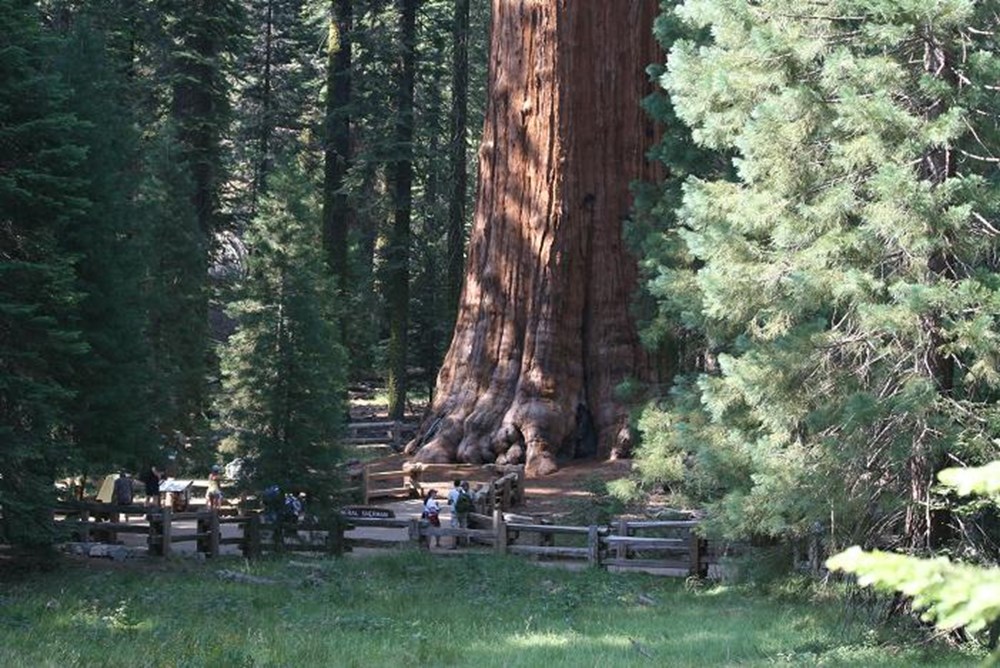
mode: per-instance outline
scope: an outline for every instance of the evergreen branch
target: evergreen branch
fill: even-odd
[[[992,224],[983,216],[977,212],[973,211],[972,215],[976,220],[980,222],[990,235],[995,236],[1000,235],[1000,230]]]

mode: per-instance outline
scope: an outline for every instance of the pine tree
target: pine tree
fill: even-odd
[[[71,364],[85,350],[76,328],[78,295],[74,286],[73,258],[61,250],[59,239],[75,217],[86,211],[85,184],[79,170],[84,157],[79,121],[67,111],[65,86],[53,72],[54,44],[40,32],[34,3],[20,0],[0,0],[0,441],[4,444],[0,463],[0,541],[27,547],[45,546],[54,538],[50,512],[54,477],[72,454],[67,415],[72,393],[68,386]]]
[[[389,328],[387,381],[390,419],[399,419],[403,417],[407,392],[407,369],[410,287],[410,258],[413,168],[414,98],[415,74],[417,60],[416,47],[416,16],[420,0],[400,0],[400,38],[402,45],[401,60],[397,75],[397,91],[394,135],[396,152],[389,165],[390,179],[392,190],[393,214],[387,241],[385,291]]]
[[[233,111],[234,125],[233,158],[235,177],[240,186],[235,188],[234,201],[229,203],[240,222],[254,216],[258,199],[266,193],[268,177],[276,161],[280,163],[282,156],[298,150],[302,138],[314,130],[320,115],[317,92],[322,78],[321,61],[317,56],[317,44],[325,28],[325,23],[312,17],[313,11],[308,0],[255,0],[244,4],[245,22],[248,27],[246,43],[240,40],[239,57],[233,68],[240,74],[232,80],[233,93],[238,101]]]
[[[151,461],[156,446],[150,387],[151,371],[146,322],[148,310],[141,278],[149,272],[144,260],[148,255],[147,230],[136,203],[140,178],[138,144],[123,71],[117,68],[105,29],[86,15],[76,18],[58,63],[65,82],[72,89],[68,102],[84,125],[79,137],[87,152],[80,171],[87,175],[87,194],[90,204],[85,215],[77,216],[60,241],[64,249],[76,259],[76,285],[80,295],[79,326],[90,353],[74,365],[72,384],[75,394],[72,422],[80,471],[104,472],[124,465],[134,471]]]
[[[691,28],[709,36],[705,45],[683,40],[672,48],[665,83],[678,114],[702,148],[735,154],[736,180],[690,179],[679,211],[686,245],[700,266],[696,279],[702,316],[721,340],[718,370],[681,389],[680,412],[671,427],[691,450],[688,488],[709,504],[720,531],[732,535],[797,536],[823,521],[835,541],[887,541],[900,534],[911,547],[932,545],[939,525],[928,492],[934,474],[950,456],[978,460],[995,450],[990,437],[996,421],[997,278],[996,243],[999,192],[993,176],[998,149],[995,77],[1000,73],[993,7],[965,0],[934,3],[833,1],[809,8],[790,0],[736,3],[719,0],[688,0],[678,11]]]
[[[345,356],[339,343],[334,285],[325,269],[317,204],[309,197],[309,180],[298,170],[274,178],[270,197],[262,201],[261,210],[248,231],[247,242],[252,251],[246,278],[239,287],[229,313],[238,322],[238,329],[222,350],[223,387],[219,409],[225,430],[231,430],[239,452],[252,463],[252,482],[260,487],[276,484],[285,491],[306,492],[322,504],[336,485],[333,469],[339,455],[336,439],[344,420]]]

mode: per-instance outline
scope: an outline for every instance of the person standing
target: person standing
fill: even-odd
[[[438,494],[436,489],[430,489],[425,498],[422,516],[429,521],[430,525],[436,528],[440,528],[440,505],[437,499]],[[440,548],[440,536],[435,534],[435,546]]]
[[[146,504],[156,507],[161,507],[159,487],[162,477],[161,473],[154,464],[144,473],[141,479],[145,487]]]
[[[453,514],[458,528],[467,529],[469,524],[469,516],[474,508],[474,503],[469,490],[469,483],[466,481],[462,481],[459,492],[453,505]],[[459,536],[455,536],[455,544],[457,545],[459,541]],[[468,546],[468,538],[465,536],[463,542]]]
[[[459,479],[455,479],[453,488],[449,492],[447,499],[447,503],[451,510],[450,524],[452,528],[456,528],[458,526],[457,521],[457,517],[455,513],[455,503],[457,500],[461,490],[462,481]]]
[[[120,475],[114,482],[111,500],[112,504],[117,505],[130,505],[133,500],[133,482],[129,473],[125,471],[121,471]]]
[[[206,494],[206,504],[209,509],[217,511],[220,509],[223,496],[220,480],[220,467],[214,464],[208,478],[209,483]]]

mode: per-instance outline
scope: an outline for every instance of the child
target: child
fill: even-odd
[[[440,527],[440,506],[437,500],[437,490],[432,488],[427,494],[424,501],[423,515],[433,527]],[[440,536],[435,536],[435,546],[440,547]]]
[[[218,511],[220,507],[223,496],[220,483],[220,466],[214,465],[209,476],[209,483],[206,495],[207,506],[212,510]]]

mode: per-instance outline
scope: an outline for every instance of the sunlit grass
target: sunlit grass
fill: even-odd
[[[362,666],[411,665],[498,666],[756,666],[841,665],[848,666],[975,665],[980,654],[972,646],[959,650],[864,625],[832,594],[812,602],[787,596],[773,598],[737,588],[710,588],[692,593],[677,580],[599,572],[572,573],[538,568],[524,560],[487,557],[436,558],[416,551],[382,557],[311,561],[300,558],[249,563],[227,558],[216,563],[148,562],[134,570],[107,570],[89,565],[0,584],[0,666]],[[222,569],[270,579],[271,584],[252,584],[219,577]]]

